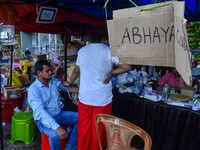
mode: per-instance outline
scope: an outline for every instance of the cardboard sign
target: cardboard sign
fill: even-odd
[[[118,56],[121,63],[142,65],[161,66],[176,67],[178,71],[181,75],[186,83],[190,85],[192,77],[190,65],[189,52],[186,30],[184,15],[184,2],[170,2],[160,3],[138,7],[124,9],[113,11],[113,20],[107,20],[110,47],[112,56]],[[143,11],[141,9],[164,5],[165,4],[171,4],[166,6]]]

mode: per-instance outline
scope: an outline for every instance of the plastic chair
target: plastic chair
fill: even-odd
[[[44,150],[51,150],[50,143],[49,145],[49,140],[47,135],[41,133],[41,149]],[[65,150],[65,146],[68,142],[68,140],[67,139],[63,139],[62,141],[61,139],[61,150]],[[64,129],[66,129],[66,127],[64,126],[60,126]]]
[[[16,143],[14,142],[19,140],[22,141],[26,144],[26,145],[31,144],[35,136],[35,128],[34,124],[33,117],[32,113],[20,113],[18,114],[17,114],[12,117],[11,132],[11,138],[10,143],[12,144]]]
[[[138,135],[144,142],[144,150],[150,150],[151,148],[152,142],[151,138],[145,131],[133,124],[129,122],[111,115],[100,114],[96,116],[96,125],[98,137],[100,148],[102,150],[101,139],[100,140],[99,123],[101,122],[104,124],[106,132],[107,138],[107,150],[129,150],[130,148],[131,143],[132,139],[135,135]]]

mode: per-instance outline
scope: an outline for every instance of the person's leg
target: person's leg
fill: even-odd
[[[79,101],[78,103],[78,107],[79,119],[77,129],[77,150],[92,150],[88,148],[91,143],[92,129],[91,127],[92,123],[91,124],[92,117],[91,119],[92,115],[91,117],[92,111],[92,107],[88,105],[86,105],[84,104]]]
[[[78,112],[64,111],[62,113],[55,118],[58,124],[60,124],[62,126],[75,125],[71,132],[70,138],[68,140],[68,145],[72,147],[76,145],[77,143],[77,130],[78,116]]]
[[[36,122],[37,126],[42,134],[44,134],[48,136],[49,142],[51,149],[52,150],[61,150],[61,145],[60,147],[61,142],[59,137],[56,131],[52,129],[48,128],[45,126],[39,121]]]
[[[91,149],[100,150],[100,148],[98,138],[96,126],[95,121],[96,116],[99,114],[109,114],[110,116],[112,108],[112,103],[109,104],[105,106],[95,107],[93,107],[92,118],[93,122],[92,120],[92,142],[91,142],[92,144],[90,148]],[[106,138],[106,134],[105,129],[103,123],[99,123],[99,128],[101,140],[101,144],[103,149],[105,149],[107,144]]]
[[[60,115],[59,113],[59,115],[55,117],[55,119],[59,125],[60,124],[62,126],[72,125],[76,125],[78,122],[78,112],[66,111],[62,111]]]

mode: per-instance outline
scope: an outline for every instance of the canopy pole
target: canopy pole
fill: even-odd
[[[1,95],[2,97],[1,90],[0,88],[0,131],[1,145],[1,150],[4,150],[3,139],[3,134],[2,121],[2,99]],[[0,87],[1,85],[1,67],[2,63],[1,65],[1,59],[0,62]]]
[[[65,18],[64,33],[64,80],[67,81],[67,41],[69,34],[68,36],[67,25],[67,17],[68,13],[67,10],[67,6],[65,3]]]
[[[10,67],[10,86],[12,86],[12,71],[13,57],[13,45],[11,45],[11,54]]]

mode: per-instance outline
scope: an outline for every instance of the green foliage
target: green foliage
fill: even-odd
[[[195,60],[200,60],[200,55],[196,54],[194,56]]]
[[[200,49],[200,22],[191,22],[193,23],[188,23],[186,27],[187,27],[188,40],[190,49]]]

